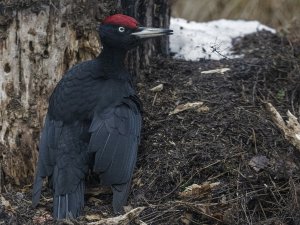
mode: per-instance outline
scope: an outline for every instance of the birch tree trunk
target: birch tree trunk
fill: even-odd
[[[138,1],[80,0],[45,1],[41,0],[5,0],[0,2],[0,163],[4,178],[4,183],[23,184],[32,182],[38,151],[38,142],[41,128],[48,105],[48,99],[53,89],[66,70],[78,62],[93,58],[100,52],[100,46],[96,29],[97,24],[106,16],[119,12],[134,16],[144,25],[163,26],[167,27],[169,23],[169,13],[168,4],[161,0]],[[128,61],[129,67],[133,72],[137,73],[140,67],[146,65],[153,54],[167,52],[167,40],[144,44],[139,50],[131,52]],[[146,56],[141,58],[144,52]]]

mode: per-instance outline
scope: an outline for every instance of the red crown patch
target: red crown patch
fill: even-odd
[[[120,25],[128,28],[135,29],[138,27],[138,22],[133,18],[129,16],[121,14],[117,14],[110,16],[104,19],[103,24],[109,24],[116,25]]]

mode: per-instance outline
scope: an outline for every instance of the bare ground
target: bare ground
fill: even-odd
[[[300,151],[296,149],[286,140],[281,132],[274,124],[265,108],[265,103],[271,102],[283,116],[288,109],[299,118],[300,114],[300,43],[290,43],[286,38],[266,32],[260,32],[235,41],[235,54],[243,54],[244,58],[226,59],[219,61],[205,60],[194,62],[160,58],[153,61],[151,67],[144,70],[145,82],[138,84],[139,93],[144,105],[144,118],[143,139],[139,152],[137,166],[134,176],[129,202],[132,208],[143,206],[146,207],[136,219],[131,219],[131,224],[194,224],[249,224],[300,225]],[[55,224],[51,219],[52,200],[50,190],[45,194],[38,209],[31,208],[30,186],[17,188],[6,185],[2,191],[0,209],[0,224],[38,224]],[[70,224],[84,224],[112,216],[110,205],[111,193],[90,187],[86,196],[87,201],[83,216],[77,221],[69,221]],[[201,110],[192,109],[169,115],[177,106],[189,102],[203,102]],[[201,73],[205,71],[222,68],[230,68],[225,73]],[[160,84],[164,85],[163,91],[153,92],[149,90]],[[183,192],[193,184],[203,185],[195,187],[189,192]]]

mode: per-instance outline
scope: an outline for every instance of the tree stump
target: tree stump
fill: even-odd
[[[0,163],[4,176],[4,183],[25,184],[32,182],[38,151],[38,143],[41,128],[48,105],[48,99],[53,89],[64,73],[76,63],[93,58],[100,53],[100,45],[96,28],[102,18],[115,13],[122,13],[136,17],[144,26],[154,26],[169,27],[169,4],[162,0],[117,1],[101,0],[63,0],[59,1],[31,0],[5,0],[0,2]],[[148,42],[138,49],[130,52],[128,59],[128,67],[133,73],[138,74],[139,68],[144,67],[149,63],[151,56],[160,53],[167,54],[168,44],[167,39],[161,39],[154,42]]]

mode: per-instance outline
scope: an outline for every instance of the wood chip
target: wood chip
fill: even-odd
[[[207,182],[204,183],[200,185],[198,184],[194,184],[190,186],[186,187],[186,189],[182,192],[179,193],[179,196],[182,197],[198,197],[208,193],[212,191],[212,189],[221,184],[220,183],[220,182],[211,183]]]
[[[228,71],[230,71],[230,68],[221,68],[219,69],[210,70],[206,71],[202,71],[201,74],[213,74],[214,73],[223,74]]]
[[[115,217],[103,219],[99,220],[99,221],[87,223],[89,225],[123,225],[128,224],[139,216],[141,212],[146,208],[144,207],[139,207],[134,209],[133,209],[129,212],[123,215],[122,215]]]
[[[300,151],[300,125],[296,117],[289,111],[287,111],[288,120],[286,121],[285,122],[279,113],[274,106],[270,103],[266,103],[266,108],[269,112],[273,121],[276,125],[278,128],[282,130],[284,134],[286,139]]]
[[[203,102],[193,102],[191,103],[189,102],[185,104],[181,104],[176,107],[173,111],[169,113],[169,115],[173,115],[187,110],[194,110],[198,112],[208,112],[209,110],[209,109],[206,105],[205,107]]]
[[[98,214],[92,214],[88,215],[85,215],[85,218],[89,221],[97,221],[102,219],[100,215]]]
[[[150,91],[154,92],[158,92],[162,91],[164,86],[162,85],[164,84],[160,84],[150,89]]]

